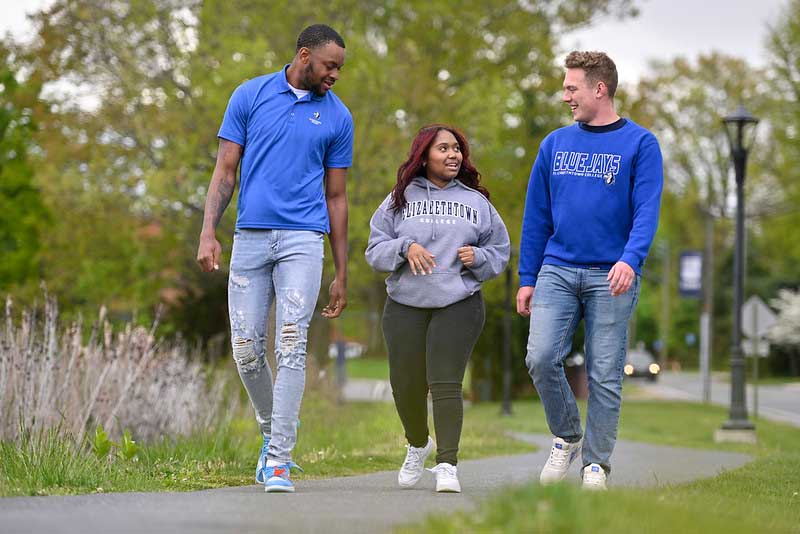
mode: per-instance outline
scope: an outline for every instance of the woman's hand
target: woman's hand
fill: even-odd
[[[407,259],[413,275],[419,274],[424,275],[433,273],[433,268],[436,267],[435,256],[422,246],[417,243],[413,243],[408,247]]]
[[[474,263],[475,256],[473,246],[465,246],[457,249],[459,260],[467,267],[471,267]]]

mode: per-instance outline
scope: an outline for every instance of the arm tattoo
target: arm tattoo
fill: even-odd
[[[210,222],[212,228],[215,230],[232,197],[236,181],[236,170],[241,152],[241,147],[225,140],[221,140],[217,163],[212,180],[212,184],[208,194],[205,214],[206,222]]]
[[[229,203],[233,193],[234,188],[233,184],[228,183],[224,181],[220,181],[216,190],[210,198],[211,202],[213,227],[216,228],[223,214]]]

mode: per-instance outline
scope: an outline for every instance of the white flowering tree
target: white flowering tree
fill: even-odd
[[[772,306],[778,310],[778,317],[777,322],[768,334],[769,340],[778,345],[800,346],[800,291],[780,290],[778,298],[771,300]]]
[[[800,376],[800,291],[781,290],[776,298],[771,301],[772,306],[778,311],[778,320],[768,334],[768,339],[775,345],[780,347],[779,352],[788,357],[788,366],[789,374],[793,376]]]

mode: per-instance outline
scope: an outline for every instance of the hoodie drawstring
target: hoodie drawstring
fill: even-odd
[[[431,194],[430,182],[427,180],[425,180],[427,191],[427,196],[428,206],[432,205]],[[437,224],[435,215],[432,218],[433,222],[432,227],[432,235],[431,239],[435,241],[436,237],[436,226]]]

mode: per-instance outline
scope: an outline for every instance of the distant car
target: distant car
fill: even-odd
[[[655,381],[661,369],[650,352],[640,346],[628,351],[625,365],[623,369],[625,376],[632,377],[644,377],[651,381]]]

